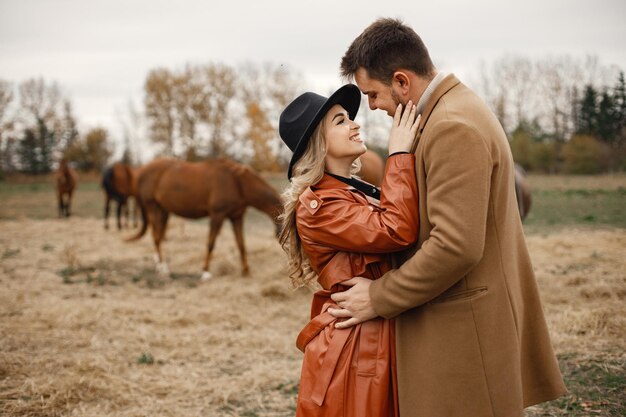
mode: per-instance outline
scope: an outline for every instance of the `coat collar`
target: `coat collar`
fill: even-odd
[[[430,82],[422,94],[420,98],[417,103],[417,107],[416,109],[418,114],[423,113],[426,105],[430,100],[432,94],[443,80],[446,78],[447,74],[443,71],[439,71],[436,75]]]
[[[441,98],[449,91],[460,83],[454,74],[448,74],[441,82],[432,93],[428,101],[425,105],[417,135],[413,143],[411,150],[413,154],[417,147],[418,142],[432,112]]]
[[[340,189],[350,191],[355,193],[365,200],[370,204],[377,207],[380,207],[380,201],[367,195],[361,191],[354,187],[341,181],[326,173],[325,172],[321,180],[310,188],[317,189]]]

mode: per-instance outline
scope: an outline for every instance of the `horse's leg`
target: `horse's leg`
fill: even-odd
[[[129,200],[125,200],[127,201],[124,201],[122,216],[123,216],[123,227],[127,229],[128,227],[129,229]]]
[[[58,213],[60,218],[63,217],[64,217],[64,211],[63,194],[61,190],[60,189],[57,193],[58,201]]]
[[[241,261],[242,267],[242,272],[243,276],[249,276],[249,267],[247,261],[246,253],[245,249],[243,233],[243,216],[239,217],[231,218],[231,222],[240,254]]]
[[[153,240],[155,247],[154,260],[158,267],[159,263],[160,265],[161,260],[161,256],[160,251],[156,243],[157,230],[158,226],[155,224],[158,222],[159,216],[158,212],[159,208],[151,204],[147,204],[145,208],[146,208],[146,216],[149,227],[150,227]]]
[[[224,216],[218,215],[212,215],[210,219],[209,226],[209,236],[208,241],[207,252],[205,258],[203,273],[202,272],[201,280],[206,280],[211,279],[212,275],[209,270],[212,257],[212,253],[215,245],[216,238],[223,224]]]
[[[71,203],[72,195],[73,191],[69,190],[67,194],[66,213],[66,217],[70,217],[71,215]]]
[[[117,205],[116,216],[118,232],[122,230],[121,218],[123,206],[124,203],[121,201],[117,201]]]
[[[67,203],[67,192],[63,192],[61,197],[62,201],[63,213],[63,217],[68,217],[67,212],[68,212]]]
[[[156,250],[157,260],[157,270],[164,275],[169,275],[169,269],[162,254],[161,247],[161,243],[164,238],[168,219],[169,213],[160,207],[153,205],[148,213],[151,218],[150,222],[152,226],[152,230],[153,238]]]
[[[108,220],[110,209],[110,200],[111,200],[108,194],[106,194],[106,198],[104,212],[104,227],[107,231],[109,228]]]
[[[136,199],[134,197],[133,202],[133,207],[132,211],[133,221],[133,228],[137,228],[138,227],[139,207],[139,206]]]

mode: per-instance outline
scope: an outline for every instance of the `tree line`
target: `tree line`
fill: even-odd
[[[156,68],[149,71],[144,82],[143,110],[137,111],[131,104],[123,124],[124,159],[130,162],[146,162],[137,159],[138,136],[145,136],[157,155],[171,156],[191,160],[225,156],[247,163],[260,170],[278,170],[284,168],[290,156],[277,135],[277,125],[280,112],[301,89],[304,83],[301,75],[280,65],[246,63],[236,67],[210,63],[201,65],[187,65],[181,69]],[[49,173],[61,158],[66,158],[81,171],[101,171],[107,164],[113,152],[112,140],[108,131],[101,126],[82,133],[78,131],[70,100],[65,97],[56,83],[47,83],[42,79],[28,79],[16,87],[7,81],[0,80],[0,172],[18,171],[33,174]]]
[[[289,157],[278,135],[278,119],[281,111],[300,91],[304,83],[300,75],[277,65],[268,64],[258,65],[249,63],[236,67],[221,64],[189,65],[180,70],[161,68],[150,70],[144,86],[145,117],[148,136],[159,148],[159,153],[191,160],[203,159],[209,157],[229,156],[239,161],[248,163],[258,170],[281,170]]]
[[[10,82],[0,79],[0,173],[20,171],[31,174],[44,174],[50,172],[57,162],[64,157],[76,163],[78,168],[85,171],[102,169],[111,155],[112,151],[107,130],[100,128],[91,129],[81,136],[77,128],[77,121],[73,113],[71,102],[64,95],[60,87],[55,83],[47,83],[41,78],[37,79],[33,78],[20,83],[16,90]]]
[[[528,170],[551,173],[591,174],[626,170],[626,91],[623,69],[602,66],[594,56],[578,60],[568,56],[551,57],[533,61],[525,57],[505,56],[496,61],[488,68],[484,66],[482,70],[481,92],[495,112],[508,135],[514,159]]]
[[[259,170],[281,170],[286,166],[290,154],[279,138],[277,126],[280,112],[296,95],[305,90],[306,82],[301,75],[280,65],[248,63],[236,66],[208,63],[183,66],[179,69],[153,68],[145,77],[142,110],[129,107],[123,135],[124,159],[137,161],[137,142],[145,137],[156,154],[192,160],[224,156],[249,164]],[[509,138],[514,158],[527,169],[553,173],[594,173],[626,169],[626,97],[623,72],[614,67],[603,67],[594,56],[580,61],[567,56],[533,60],[523,57],[505,56],[481,68],[477,90],[494,110]],[[66,158],[82,171],[101,171],[114,153],[110,133],[102,126],[79,133],[71,103],[56,83],[47,83],[42,79],[28,79],[17,86],[0,79],[0,172],[20,171],[35,174],[50,172],[60,158]],[[369,145],[382,145],[388,131],[388,119],[372,112],[362,112],[359,117]]]
[[[83,170],[101,168],[111,154],[107,133],[104,129],[92,129],[83,136],[79,135],[76,120],[73,114],[71,102],[64,96],[59,86],[55,83],[47,83],[42,79],[33,78],[20,83],[16,93],[11,83],[0,79],[0,172],[20,171],[30,174],[44,174],[50,171],[55,163],[65,155],[70,159],[79,162],[78,167]]]

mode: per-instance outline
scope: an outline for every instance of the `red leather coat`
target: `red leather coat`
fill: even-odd
[[[395,370],[395,345],[393,320],[379,318],[345,329],[334,328],[335,319],[326,310],[335,304],[329,294],[345,289],[339,283],[356,276],[377,279],[391,268],[390,254],[414,244],[417,238],[418,226],[418,196],[415,173],[415,156],[411,154],[397,154],[387,160],[380,201],[368,198],[364,193],[326,174],[319,183],[303,192],[296,209],[296,225],[305,251],[323,289],[315,293],[311,310],[311,320],[298,336],[297,345],[304,353],[296,417],[324,416],[329,417],[398,416]]]

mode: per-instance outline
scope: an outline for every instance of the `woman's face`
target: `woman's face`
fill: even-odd
[[[340,105],[336,104],[329,110],[325,116],[326,157],[326,163],[327,167],[333,167],[338,165],[350,167],[353,161],[367,150],[366,146],[360,136],[360,126],[349,118],[348,112]]]

